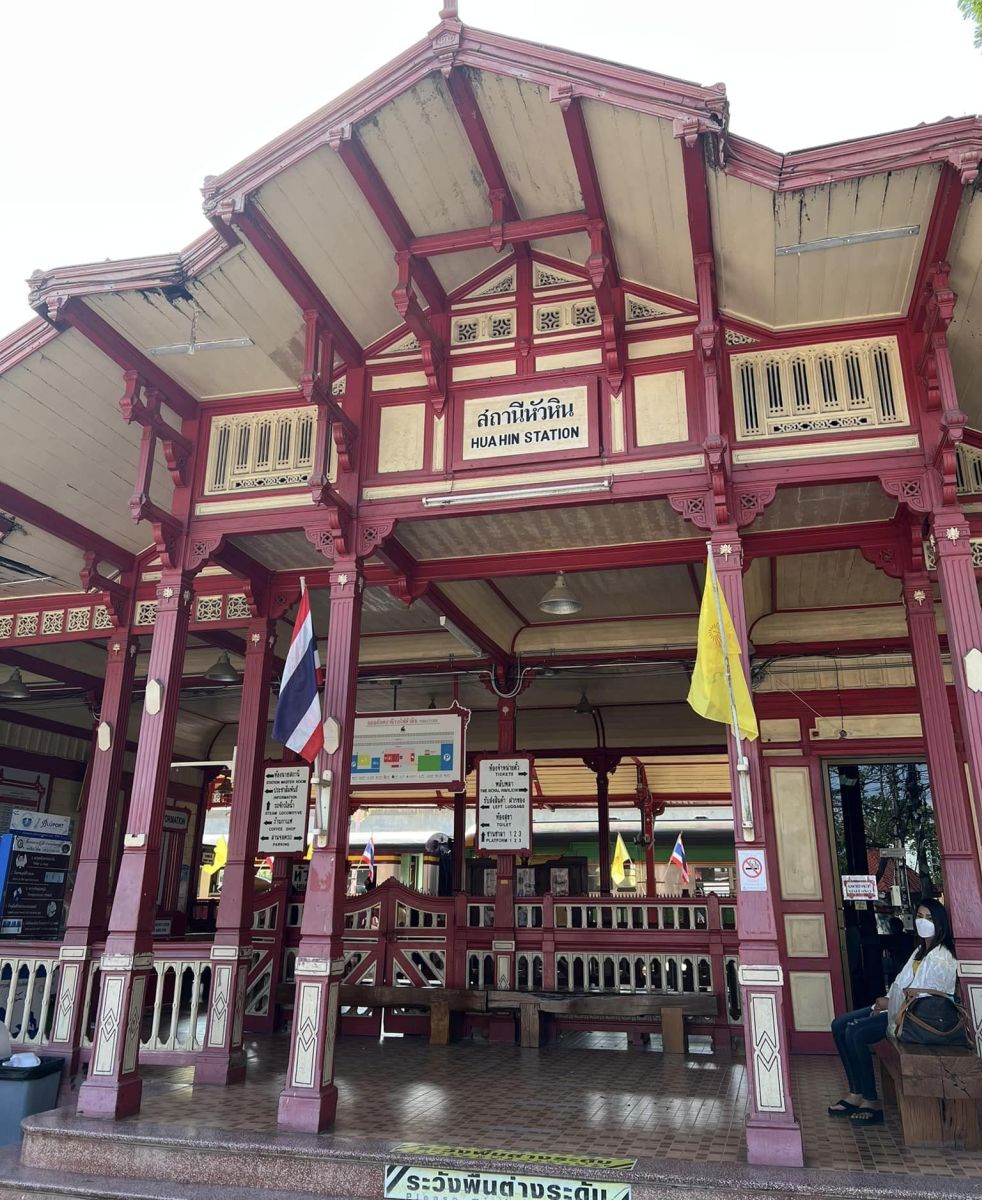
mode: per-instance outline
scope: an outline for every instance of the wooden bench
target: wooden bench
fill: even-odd
[[[430,1009],[430,1045],[445,1045],[449,1043],[451,1024],[450,1013],[456,1011],[487,1012],[487,992],[462,989],[430,988],[410,986],[341,984],[340,1004],[366,1008],[409,1008]]]
[[[900,1114],[905,1144],[909,1146],[947,1146],[970,1149],[982,1148],[978,1104],[982,1097],[982,1060],[972,1049],[906,1045],[889,1038],[874,1045],[881,1064],[881,1075],[885,1102],[895,1104]]]
[[[520,1015],[520,1043],[524,1048],[541,1046],[541,1015],[605,1021],[652,1019],[660,1020],[664,1050],[668,1053],[685,1053],[689,1047],[684,1022],[686,1017],[717,1015],[717,999],[713,994],[695,993],[597,994],[537,993],[514,991],[490,991],[488,995],[488,1011],[518,1008]]]

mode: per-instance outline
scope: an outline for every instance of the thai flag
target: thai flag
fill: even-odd
[[[318,657],[306,587],[303,588],[282,678],[274,719],[273,738],[298,754],[311,764],[324,747],[323,727],[317,683]]]
[[[375,855],[374,840],[371,836],[363,852],[360,865],[367,866],[369,881],[375,882]]]
[[[690,876],[681,833],[679,833],[673,850],[669,860],[669,865],[677,865],[680,871],[683,884],[689,884]]]

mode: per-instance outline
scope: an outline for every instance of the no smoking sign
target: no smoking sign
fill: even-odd
[[[740,889],[745,892],[767,892],[767,880],[766,859],[763,851],[742,849],[737,851],[737,857]]]

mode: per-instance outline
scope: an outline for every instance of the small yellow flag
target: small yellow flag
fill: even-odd
[[[707,572],[699,619],[696,661],[687,700],[691,708],[705,718],[732,726],[731,690],[727,682],[726,659],[729,659],[732,700],[741,736],[754,741],[759,732],[750,692],[742,665],[738,639],[722,591],[718,595],[726,644],[725,659],[713,583],[712,564],[707,562]]]
[[[615,851],[611,866],[611,879],[618,887],[624,883],[626,876],[626,864],[630,864],[633,869],[633,864],[622,837],[618,832],[615,847]]]
[[[214,848],[214,858],[212,863],[202,868],[208,875],[212,875],[223,868],[226,865],[228,848],[226,840],[224,836],[220,836]]]
[[[313,839],[308,844],[306,852],[304,856],[304,861],[310,862],[312,859],[313,843]]]

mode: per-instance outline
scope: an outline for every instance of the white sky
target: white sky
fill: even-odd
[[[209,0],[7,0],[3,7],[4,41],[0,56],[3,186],[0,190],[0,337],[31,317],[24,280],[34,268],[176,251],[206,230],[198,191],[206,174],[218,174],[382,65],[435,25],[440,0],[239,0],[231,5]],[[781,151],[982,111],[982,53],[973,49],[971,26],[960,18],[955,0],[516,0],[460,0],[464,23],[615,60],[706,84],[727,83],[733,131]]]

